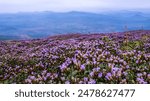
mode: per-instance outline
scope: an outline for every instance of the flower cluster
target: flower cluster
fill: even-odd
[[[14,41],[0,41],[0,83],[27,83],[31,84],[36,83],[47,84],[52,83],[59,84],[101,84],[105,83],[117,84],[121,83],[122,84],[146,84],[150,83],[150,31],[132,31],[128,32],[113,33],[97,34],[99,33],[93,34],[74,34],[53,36],[43,39],[26,40]]]

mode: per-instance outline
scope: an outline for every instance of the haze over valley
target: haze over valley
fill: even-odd
[[[146,30],[150,29],[150,13],[148,12],[131,11],[121,10],[123,11],[105,12],[98,13],[82,12],[73,11],[71,12],[51,12],[49,11],[39,12],[9,13],[1,13],[0,16],[0,40],[9,40],[24,39],[43,38],[49,36],[58,34],[83,33],[83,34],[88,33],[94,33],[117,32],[129,30],[138,30],[142,29]],[[129,28],[125,30],[125,26]]]

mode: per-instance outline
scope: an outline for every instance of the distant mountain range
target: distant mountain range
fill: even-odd
[[[133,30],[146,29],[144,30],[150,29],[150,13],[139,12],[133,11],[127,11],[109,12],[97,13],[77,12],[73,11],[73,12],[62,13],[50,12],[39,12],[25,13],[5,14],[0,14],[0,40],[25,39],[39,38],[46,37],[52,35],[58,34],[75,33],[93,33],[108,32],[112,32],[129,30]],[[127,28],[124,27],[127,26]]]

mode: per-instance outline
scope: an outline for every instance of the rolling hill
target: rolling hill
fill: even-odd
[[[52,35],[58,34],[75,33],[94,33],[107,32],[111,32],[126,31],[125,26],[127,26],[128,30],[149,29],[150,29],[150,13],[139,12],[133,11],[128,11],[108,12],[98,13],[78,12],[74,11],[72,12],[60,13],[54,12],[50,12],[46,11],[48,12],[38,12],[24,13],[4,14],[0,14],[0,40],[23,39],[41,38],[46,37]]]

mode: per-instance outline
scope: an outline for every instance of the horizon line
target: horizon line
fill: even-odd
[[[137,12],[150,13],[150,9],[139,10],[135,9],[128,10],[124,9],[120,10],[106,10],[92,11],[81,11],[77,10],[65,11],[53,11],[49,10],[37,11],[23,11],[9,12],[0,12],[0,14],[12,14],[25,13],[38,13],[45,12],[58,13],[64,13],[77,12],[90,13],[95,13],[96,14],[101,13],[114,12],[120,12],[121,11],[128,12],[126,11],[131,12]]]

